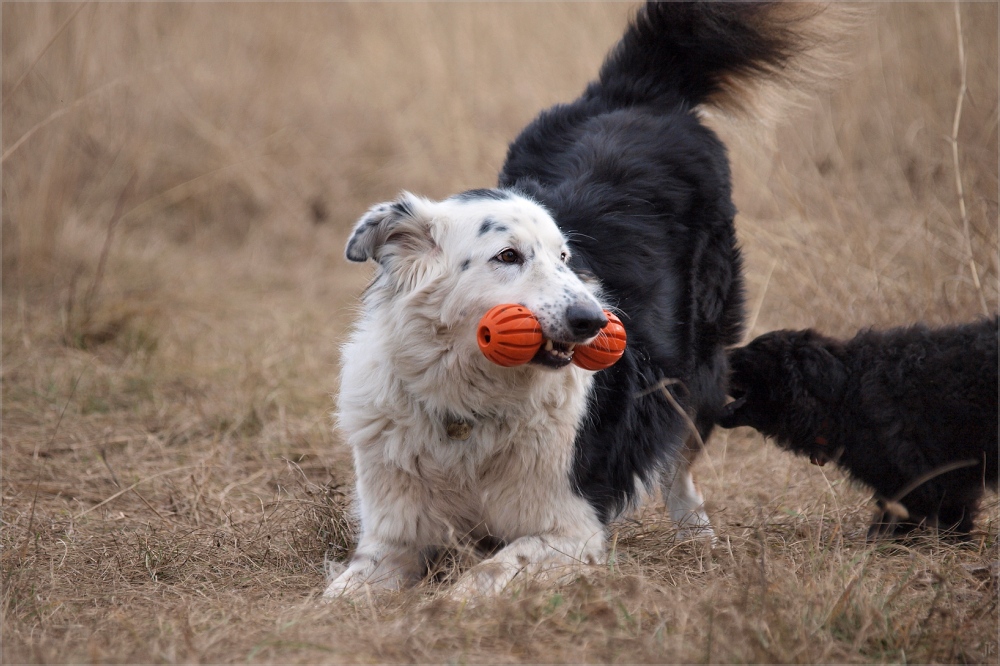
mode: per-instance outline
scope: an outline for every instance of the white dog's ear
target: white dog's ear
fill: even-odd
[[[426,212],[426,201],[404,191],[397,200],[374,205],[358,222],[346,246],[346,256],[349,261],[363,262],[371,258],[383,264],[388,257],[404,253],[418,252],[432,250],[436,245],[431,233],[431,221]]]

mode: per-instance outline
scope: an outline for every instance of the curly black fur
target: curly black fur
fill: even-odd
[[[934,330],[922,324],[882,331],[865,330],[849,341],[834,340],[812,331],[776,331],[760,336],[745,347],[730,352],[732,395],[736,398],[719,422],[724,427],[751,426],[797,454],[808,455],[817,465],[832,460],[856,479],[873,488],[883,510],[901,502],[909,515],[899,524],[889,510],[877,516],[869,535],[905,531],[924,522],[962,535],[970,532],[985,485],[996,488],[998,480],[998,318]],[[944,472],[964,462],[966,466]]]

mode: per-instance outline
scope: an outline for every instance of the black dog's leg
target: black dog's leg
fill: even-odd
[[[880,499],[876,500],[877,507],[871,523],[868,530],[866,539],[869,541],[875,541],[881,538],[888,538],[894,535],[899,525],[899,519],[894,512],[887,510],[885,502]]]
[[[967,540],[973,528],[976,511],[976,504],[971,505],[949,506],[941,508],[939,515],[939,524],[943,536],[953,540]]]
[[[937,527],[938,520],[936,515],[926,516],[908,510],[898,502],[890,501],[875,497],[877,508],[866,537],[869,542],[884,538],[900,538],[904,537],[919,527]]]

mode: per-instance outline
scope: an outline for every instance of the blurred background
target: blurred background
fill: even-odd
[[[54,525],[95,505],[134,480],[150,479],[141,502],[128,493],[88,515],[129,522],[166,516],[219,530],[260,509],[254,498],[298,487],[300,497],[351,482],[349,456],[330,427],[339,346],[372,267],[347,264],[341,255],[348,230],[366,208],[405,189],[434,198],[494,183],[509,140],[542,109],[580,94],[635,8],[625,3],[237,3],[2,3],[2,166],[3,518],[7,525]],[[709,120],[731,147],[741,244],[746,252],[752,332],[813,326],[835,335],[851,335],[860,327],[962,321],[997,310],[998,292],[998,11],[996,3],[884,3],[857,29],[830,89],[789,109],[771,129],[749,114],[733,120],[713,112]],[[801,464],[756,441],[743,458],[717,460],[705,494],[735,517],[775,476],[775,459],[786,465],[784,502],[811,502],[793,491]],[[282,565],[321,580],[316,567],[333,538],[300,512]],[[20,559],[4,560],[14,590],[29,584],[62,533],[54,529]],[[5,595],[7,617],[30,624],[31,613]],[[53,575],[51,586],[72,585],[75,578]],[[112,528],[93,524],[95,544]],[[15,553],[20,532],[6,530]]]
[[[3,260],[5,332],[15,327],[28,339],[57,323],[66,342],[80,346],[108,343],[143,324],[157,341],[182,322],[136,320],[188,318],[177,299],[202,307],[226,307],[284,294],[289,311],[341,309],[367,271],[339,261],[344,233],[365,208],[405,188],[432,197],[493,183],[508,141],[541,109],[579,94],[633,9],[629,4],[237,4],[5,4],[3,11]],[[843,334],[868,324],[961,320],[994,309],[997,301],[997,70],[996,8],[988,3],[962,5],[963,55],[958,47],[955,4],[886,4],[859,30],[834,91],[789,112],[773,133],[757,126],[752,117],[713,120],[732,147],[741,239],[749,258],[752,298],[762,296],[756,328],[815,325]],[[954,121],[963,72],[967,86],[957,129]],[[326,349],[333,330],[309,343]],[[249,334],[241,323],[231,333]]]

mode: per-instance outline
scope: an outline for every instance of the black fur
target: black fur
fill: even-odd
[[[397,215],[401,217],[413,217],[413,211],[409,203],[404,200],[400,200],[393,203],[391,206],[392,211]]]
[[[637,477],[649,484],[662,463],[679,457],[689,431],[685,420],[654,387],[667,378],[681,381],[669,387],[678,402],[692,415],[702,437],[707,437],[725,402],[727,369],[724,347],[739,341],[744,314],[741,260],[734,234],[729,163],[724,145],[699,119],[695,106],[716,101],[742,78],[776,73],[798,45],[773,3],[651,3],[642,8],[601,69],[600,76],[576,101],[544,111],[511,145],[498,185],[521,192],[546,206],[571,241],[573,270],[594,275],[602,282],[608,299],[618,310],[630,340],[622,361],[598,374],[589,416],[577,436],[574,483],[606,521],[638,497]]]
[[[509,200],[510,194],[501,190],[493,189],[480,188],[465,191],[451,196],[451,199],[462,201],[467,201],[479,199],[489,199],[499,201]]]
[[[811,330],[769,332],[730,354],[732,394],[737,397],[719,423],[725,427],[752,426],[787,449],[810,457],[817,465],[831,459],[854,478],[873,488],[882,508],[891,500],[902,504],[910,516],[897,525],[890,512],[877,516],[870,535],[907,530],[923,522],[965,535],[971,529],[984,486],[998,486],[998,318],[935,330],[922,325],[883,331],[865,330],[847,342],[830,339]],[[933,477],[907,493],[907,487],[947,465],[971,460],[974,464]]]
[[[507,226],[499,223],[495,220],[493,218],[487,217],[482,223],[478,231],[478,235],[482,236],[488,233],[493,232],[503,233],[509,230]]]

